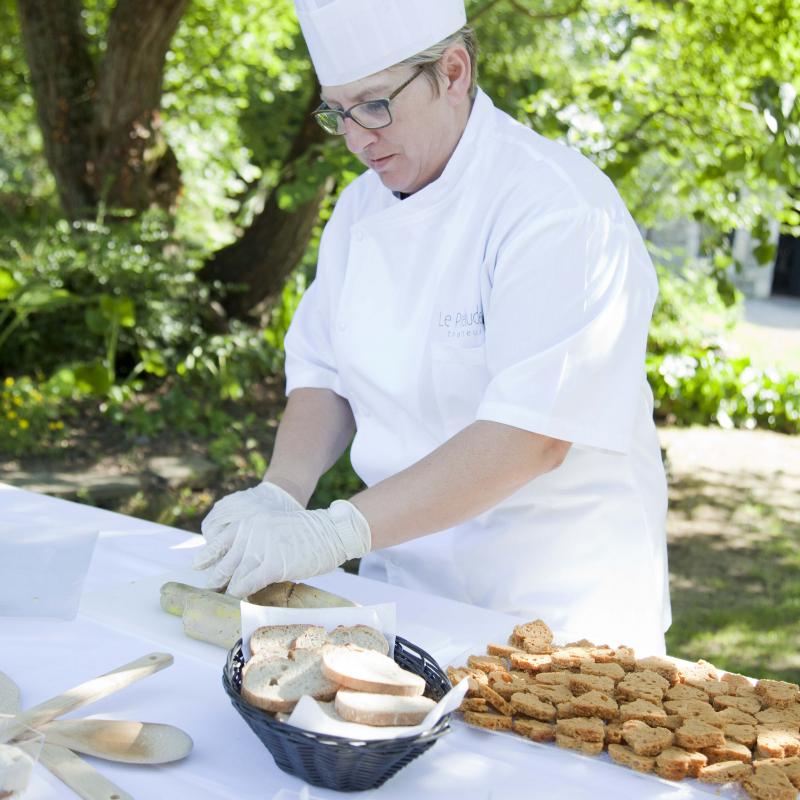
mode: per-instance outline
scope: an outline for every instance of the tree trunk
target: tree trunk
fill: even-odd
[[[89,53],[87,35],[82,21],[80,0],[17,0],[23,41],[47,160],[55,179],[61,204],[66,214],[73,220],[91,213],[97,203],[93,185],[87,180],[86,168],[91,158],[93,107],[95,88],[94,66]]]
[[[319,85],[312,93],[309,105],[286,159],[286,167],[279,182],[270,194],[262,211],[238,240],[216,252],[202,268],[200,278],[209,283],[221,283],[224,291],[219,299],[228,316],[238,318],[248,315],[256,306],[279,292],[288,274],[300,263],[318,217],[320,206],[328,190],[324,181],[312,197],[289,212],[280,208],[278,202],[281,189],[296,179],[295,167],[313,146],[322,142],[327,136],[311,116],[311,112],[318,104]]]
[[[167,146],[161,131],[160,106],[165,55],[189,0],[118,0],[110,19],[105,57],[99,72],[94,132],[96,159],[93,172],[95,186],[101,198],[110,206],[143,211],[154,201],[167,208],[173,205],[180,187],[176,160]]]
[[[189,0],[118,0],[111,15],[103,64],[96,72],[81,15],[82,0],[18,0],[20,23],[47,161],[53,174],[63,210],[71,220],[95,216],[100,202],[139,212],[155,201],[168,208],[174,201],[181,183],[176,160],[161,136],[159,112],[165,54]]]

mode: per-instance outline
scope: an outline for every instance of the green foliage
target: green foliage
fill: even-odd
[[[780,217],[787,226],[800,222],[787,190],[800,182],[800,104],[792,77],[800,74],[800,6],[780,0],[767,0],[756,8],[746,0],[709,0],[675,3],[656,0],[593,0],[579,4],[474,0],[468,4],[468,16],[474,18],[481,49],[481,83],[506,111],[545,135],[577,147],[598,164],[617,185],[640,225],[650,228],[677,217],[695,218],[722,232],[755,228],[764,217]]]
[[[52,380],[40,382],[28,376],[17,378],[7,377],[0,386],[0,453],[10,456],[19,456],[47,452],[50,448],[59,444],[63,438],[65,431],[63,399],[70,393],[69,379],[57,374]],[[67,409],[66,414],[73,413]]]
[[[128,224],[89,222],[71,224],[63,220],[43,230],[35,225],[19,225],[0,241],[0,365],[11,373],[16,365],[34,363],[46,373],[68,364],[82,370],[82,380],[102,395],[117,378],[120,366],[126,375],[157,369],[156,360],[177,361],[182,348],[202,331],[198,312],[208,292],[194,277],[199,262],[196,253],[171,237],[163,217],[153,214]],[[101,379],[101,367],[107,375]]]
[[[276,350],[270,340],[270,331],[261,333],[239,322],[234,322],[230,333],[222,335],[204,336],[194,345],[186,357],[177,365],[176,372],[185,382],[205,391],[211,390],[220,399],[241,400],[245,395],[248,385],[277,371],[282,364],[282,354]]]
[[[719,294],[716,281],[699,266],[680,273],[662,267],[659,274],[660,296],[651,328],[647,359],[647,373],[654,395],[656,417],[678,424],[718,424],[724,427],[764,428],[787,433],[800,433],[800,375],[774,369],[756,369],[748,358],[731,358],[726,353],[725,332],[732,328],[738,316],[741,299],[736,297],[733,306],[726,306]]]
[[[58,219],[54,182],[47,169],[13,0],[0,0],[0,331],[0,374],[25,377],[45,397],[49,374],[68,386],[62,403],[91,402],[130,435],[155,435],[168,429],[211,438],[219,461],[255,458],[219,404],[246,404],[258,382],[281,371],[284,336],[303,291],[315,272],[318,227],[299,270],[289,280],[262,324],[233,325],[226,334],[208,334],[208,291],[195,277],[203,256],[240,235],[284,175],[292,138],[305,116],[317,87],[290,0],[270,0],[268,6],[243,0],[197,0],[189,5],[167,53],[161,108],[165,134],[178,159],[184,188],[176,215],[149,214],[134,222],[109,217],[73,225]],[[787,229],[800,229],[800,205],[787,189],[799,184],[800,106],[792,77],[800,73],[800,7],[782,0],[765,0],[756,11],[747,0],[552,2],[548,0],[466,0],[480,44],[480,83],[497,103],[526,125],[580,149],[612,177],[642,228],[680,217],[698,220],[709,233],[701,251],[709,268],[688,267],[679,281],[662,274],[662,294],[651,337],[648,367],[660,416],[796,430],[796,389],[792,376],[765,373],[726,357],[723,334],[736,311],[736,295],[728,279],[733,265],[729,232],[740,227],[753,232],[755,257],[764,263],[774,257],[767,222],[777,216]],[[281,209],[293,210],[324,184],[332,187],[320,220],[324,222],[339,191],[364,169],[339,140],[331,139],[305,153],[276,198]],[[101,70],[112,0],[83,0],[83,16],[93,58]],[[353,476],[332,477],[346,488]]]
[[[753,367],[749,358],[729,359],[722,352],[712,349],[686,350],[678,355],[648,356],[647,365],[648,377],[654,390],[655,408],[658,416],[680,424],[718,424],[724,427],[763,428],[786,433],[800,433],[800,375],[770,369],[764,370]]]
[[[349,498],[366,487],[355,473],[350,462],[349,448],[331,469],[322,476],[308,504],[308,508],[326,508],[335,500],[343,498]]]

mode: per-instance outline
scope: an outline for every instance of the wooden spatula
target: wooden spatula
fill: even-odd
[[[132,796],[108,780],[89,764],[66,748],[55,745],[45,744],[40,752],[39,759],[41,763],[84,800],[134,800]],[[2,691],[0,691],[0,713],[17,714],[21,707],[21,696],[17,684],[7,675],[0,673],[2,677]]]
[[[134,800],[133,796],[123,790],[105,777],[87,762],[65,747],[44,743],[40,755],[40,760],[50,771],[84,800]]]
[[[117,669],[86,682],[62,694],[31,708],[4,722],[0,722],[0,743],[5,742],[17,735],[27,726],[37,728],[57,717],[101,699],[146,677],[172,664],[174,660],[172,655],[165,653],[151,653]]]
[[[16,714],[21,707],[20,690],[16,683],[8,676],[4,673],[0,671],[0,713],[7,713]]]

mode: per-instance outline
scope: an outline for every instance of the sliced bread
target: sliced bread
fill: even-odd
[[[381,632],[371,627],[361,624],[351,626],[339,626],[330,632],[329,638],[330,642],[336,645],[342,645],[353,644],[365,649],[373,650],[388,656],[389,646],[388,642]]]
[[[259,627],[252,634],[250,640],[250,649],[253,656],[259,655],[270,656],[286,656],[297,639],[307,636],[310,630],[321,630],[325,633],[319,626],[312,626],[304,624],[295,624],[293,625],[276,625]]]
[[[303,659],[297,660],[281,657],[258,656],[251,658],[243,668],[241,695],[250,704],[267,711],[278,712],[290,712],[304,694],[318,700],[329,701],[333,699],[339,686],[324,675],[321,668],[321,651],[316,651],[316,658],[312,651],[302,651],[304,655]]]
[[[416,725],[422,722],[428,713],[436,704],[433,700],[420,696],[403,696],[343,690],[337,692],[335,700],[335,709],[341,718],[347,721],[376,726],[393,726]]]
[[[398,666],[391,658],[378,652],[353,645],[329,646],[322,651],[322,671],[329,680],[346,688],[360,691],[409,696],[421,695],[425,688],[425,682],[423,678]]]
[[[314,651],[330,643],[329,637],[324,627],[315,625],[308,625],[301,634],[294,639],[289,648],[291,657],[294,652],[302,650],[307,651]]]

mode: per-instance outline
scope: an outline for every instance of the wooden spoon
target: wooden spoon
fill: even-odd
[[[56,720],[42,726],[40,730],[45,733],[47,743],[64,746],[74,751],[104,759],[136,764],[161,764],[179,760],[187,756],[193,747],[192,739],[183,730],[170,725],[154,723],[97,719],[79,719],[75,720]]]
[[[52,744],[43,744],[38,760],[80,797],[84,800],[135,800],[131,795],[106,778],[87,762],[64,747]],[[21,695],[17,684],[7,675],[0,673],[2,677],[2,689],[0,689],[0,713],[17,714],[21,708]]]

